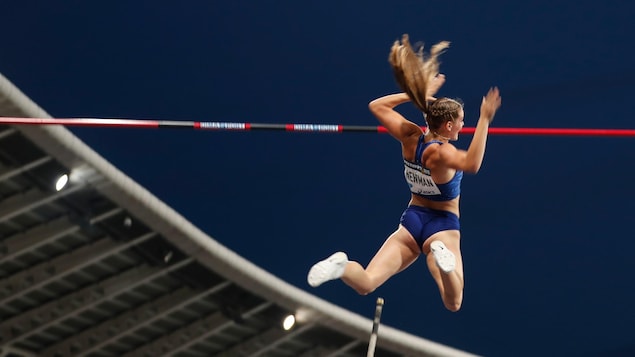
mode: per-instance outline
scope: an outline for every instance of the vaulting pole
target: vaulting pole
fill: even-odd
[[[374,357],[375,353],[376,345],[378,337],[378,331],[380,323],[381,315],[384,303],[383,298],[379,297],[376,302],[376,306],[372,329],[367,352],[367,357]]]
[[[60,125],[81,127],[156,128],[186,128],[198,130],[223,131],[276,131],[299,132],[330,133],[354,132],[377,133],[388,133],[383,126],[364,126],[333,124],[275,124],[259,123],[183,121],[94,118],[32,118],[0,117],[0,125]],[[616,137],[635,137],[635,129],[607,129],[585,128],[512,128],[490,127],[488,131],[491,135],[544,136],[593,136]],[[474,134],[475,127],[463,127],[462,134]]]

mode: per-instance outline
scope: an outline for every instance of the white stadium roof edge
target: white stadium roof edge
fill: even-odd
[[[0,126],[0,357],[64,356],[305,356],[366,356],[373,321],[332,304],[285,282],[248,261],[210,237],[102,157],[63,126],[53,125]],[[469,353],[416,336],[382,324],[376,346],[376,356],[476,356]],[[0,116],[38,118],[51,117],[0,73]],[[47,186],[55,174],[76,169],[82,172],[81,177],[59,192]],[[286,332],[278,324],[285,313],[296,313],[298,323]]]

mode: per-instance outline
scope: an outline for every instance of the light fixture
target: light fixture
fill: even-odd
[[[169,263],[172,259],[174,254],[173,251],[170,250],[165,254],[163,259],[164,261],[164,263]]]
[[[63,189],[66,185],[68,182],[69,178],[67,174],[62,174],[64,175],[60,176],[56,182],[55,187],[57,191],[59,191]]]
[[[283,329],[286,331],[290,330],[294,325],[295,323],[295,317],[293,314],[289,314],[283,321]]]

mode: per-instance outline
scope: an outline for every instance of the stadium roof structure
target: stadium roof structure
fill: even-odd
[[[372,320],[332,304],[285,282],[251,263],[207,235],[103,158],[63,126],[0,126],[0,357],[135,356],[245,356],[286,357],[333,356],[350,357],[367,355]],[[468,353],[381,324],[375,352],[376,356],[474,356]],[[26,96],[5,77],[0,74],[0,117],[51,118],[46,112]],[[291,313],[297,316],[297,324],[288,331],[281,327],[281,318]],[[61,173],[71,173],[68,185],[59,191],[54,188],[54,181]]]

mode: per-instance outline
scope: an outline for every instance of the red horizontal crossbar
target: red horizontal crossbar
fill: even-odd
[[[278,124],[256,123],[184,121],[121,119],[91,118],[32,118],[0,117],[0,125],[59,125],[83,127],[112,127],[135,128],[189,128],[198,130],[227,131],[251,131],[260,130],[298,132],[335,133],[351,132],[388,133],[383,126],[363,126],[332,124]],[[580,136],[608,136],[631,137],[635,136],[635,129],[605,129],[583,128],[511,128],[489,127],[489,134],[496,135]],[[474,134],[475,127],[464,127],[462,133],[467,134]]]

